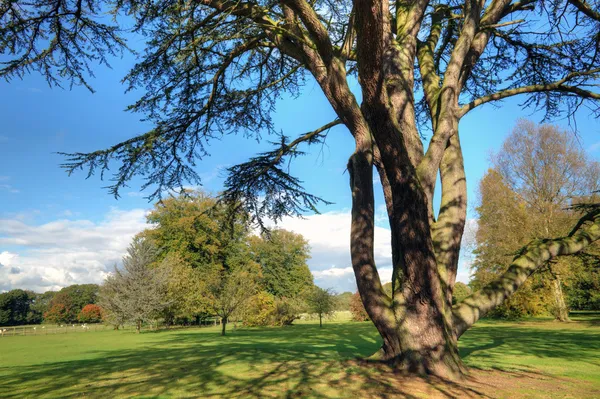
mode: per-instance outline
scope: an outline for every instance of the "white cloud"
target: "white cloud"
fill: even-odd
[[[318,285],[325,288],[332,288],[339,292],[356,290],[356,284],[351,265],[350,252],[350,229],[351,217],[349,211],[340,211],[308,216],[303,219],[295,218],[284,218],[277,226],[301,234],[308,240],[311,247],[311,258],[308,263]],[[391,256],[390,233],[389,229],[375,226],[375,233],[374,249],[375,261],[383,282],[390,281],[392,261]]]
[[[30,224],[18,219],[0,219],[0,247],[12,246],[17,249],[0,252],[0,291],[15,288],[26,288],[41,292],[78,283],[101,283],[114,264],[120,261],[133,236],[148,226],[145,221],[146,211],[141,209],[126,211],[111,209],[101,222],[95,223],[88,220],[58,220],[40,225]]]
[[[311,247],[311,258],[308,263],[315,279],[315,283],[324,288],[332,288],[338,292],[349,291],[356,291],[356,284],[350,257],[350,230],[351,216],[349,211],[342,212],[331,212],[319,215],[308,216],[303,219],[295,218],[287,218],[280,222],[277,226],[301,234],[308,240]],[[382,283],[391,282],[392,268],[391,245],[391,234],[389,228],[375,226],[374,250],[375,260]],[[472,247],[477,226],[477,219],[469,219],[466,223],[463,244],[457,277],[458,281],[468,282],[470,275],[469,265],[472,261]],[[381,222],[384,218],[385,205],[381,205],[377,210]]]

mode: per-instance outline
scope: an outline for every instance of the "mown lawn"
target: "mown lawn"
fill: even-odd
[[[0,338],[0,398],[57,398],[80,397],[115,398],[122,397],[169,398],[192,397],[256,398],[269,397],[349,398],[360,397],[412,398],[445,397],[479,397],[600,398],[600,319],[582,317],[566,325],[540,319],[517,322],[481,321],[461,339],[461,354],[473,372],[463,382],[453,383],[436,379],[409,378],[395,374],[386,367],[368,364],[354,359],[373,353],[379,345],[378,335],[370,323],[330,321],[320,330],[317,324],[304,323],[284,328],[246,328],[233,331],[226,337],[218,336],[218,328],[187,329],[136,334],[130,331],[91,332],[82,334]]]

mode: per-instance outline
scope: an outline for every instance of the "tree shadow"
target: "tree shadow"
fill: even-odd
[[[330,324],[321,329],[312,325],[301,325],[288,328],[268,329],[243,329],[224,337],[213,331],[190,330],[165,333],[163,337],[139,349],[122,351],[91,351],[84,354],[87,359],[69,360],[24,366],[0,368],[0,390],[2,398],[11,399],[26,397],[46,398],[51,397],[69,398],[84,395],[90,397],[224,397],[228,398],[299,397],[323,398],[336,397],[374,397],[415,398],[437,392],[450,397],[479,397],[480,394],[467,387],[437,379],[416,379],[399,376],[386,366],[369,364],[353,360],[357,356],[365,356],[374,352],[379,345],[376,332],[369,323]]]
[[[499,387],[490,385],[475,372],[473,380],[454,382],[436,378],[418,378],[401,375],[387,365],[363,362],[355,359],[373,354],[380,344],[379,338],[371,323],[329,323],[323,328],[310,324],[279,328],[250,328],[233,331],[224,337],[219,336],[216,329],[194,329],[153,332],[149,341],[138,349],[87,351],[77,360],[58,360],[47,363],[0,368],[0,397],[7,399],[30,397],[42,398],[97,397],[192,397],[261,398],[266,397],[309,398],[354,397],[411,398],[423,397],[458,398],[484,397]],[[489,356],[492,361],[508,348],[513,352],[556,359],[577,356],[579,361],[597,362],[600,345],[597,335],[573,330],[552,330],[492,324],[470,330],[461,341],[461,354],[467,362],[474,356]],[[514,378],[514,371],[503,370],[501,379]],[[529,373],[534,378],[548,379],[544,374]],[[124,333],[115,333],[115,340]],[[492,377],[498,379],[498,372]]]

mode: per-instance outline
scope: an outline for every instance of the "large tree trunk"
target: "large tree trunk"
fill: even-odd
[[[410,198],[416,192],[409,187],[415,182],[391,182],[404,189],[392,193],[393,198],[403,204],[413,204],[420,200],[422,205],[420,209],[401,207],[397,201],[394,205],[395,217],[390,220],[392,230],[396,231],[395,236],[402,251],[397,254],[403,269],[399,274],[399,286],[391,298],[384,293],[374,264],[373,253],[373,202],[372,169],[368,151],[362,151],[360,146],[349,161],[350,180],[353,197],[351,251],[353,265],[361,298],[367,312],[381,335],[383,342],[381,349],[371,358],[392,363],[398,368],[412,373],[431,374],[447,377],[455,377],[461,374],[464,368],[458,355],[457,342],[453,335],[445,307],[445,296],[438,274],[428,228],[428,214],[422,198]]]

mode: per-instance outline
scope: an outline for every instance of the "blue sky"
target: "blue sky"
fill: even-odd
[[[10,82],[0,82],[0,246],[0,291],[15,288],[29,288],[41,291],[75,283],[100,282],[122,255],[130,237],[144,227],[144,212],[152,206],[139,191],[140,181],[133,181],[117,201],[101,187],[107,185],[96,176],[86,180],[84,171],[70,177],[58,166],[64,159],[55,152],[86,152],[103,148],[145,131],[151,126],[140,121],[141,115],[124,112],[125,107],[135,101],[140,93],[126,93],[120,81],[134,62],[132,55],[110,61],[113,69],[98,66],[95,78],[91,80],[95,94],[80,86],[65,90],[49,87],[41,76],[33,75]],[[345,167],[353,148],[352,139],[343,127],[335,127],[330,131],[325,147],[314,147],[310,155],[297,160],[291,171],[305,181],[307,190],[335,203],[321,208],[323,215],[309,217],[305,220],[285,220],[282,226],[303,233],[311,242],[313,257],[309,264],[318,284],[341,291],[354,289],[353,277],[349,268],[348,237],[350,195]],[[501,108],[488,105],[471,112],[461,121],[460,130],[467,174],[469,202],[469,219],[474,219],[478,181],[488,167],[490,154],[497,150],[520,116],[539,121],[541,116],[518,106],[523,97],[501,102]],[[283,100],[278,105],[275,117],[276,126],[289,136],[312,130],[334,119],[335,115],[315,84],[309,82],[300,98]],[[245,160],[258,151],[268,148],[268,144],[232,135],[210,145],[211,155],[197,165],[207,191],[218,192],[222,187],[222,168]],[[600,155],[600,125],[584,111],[577,117],[581,146],[597,159]],[[381,212],[383,205],[380,194],[376,251],[383,278],[389,275],[389,240],[385,218]],[[468,278],[467,258],[462,262],[459,278],[465,282]],[[555,121],[559,126],[567,127],[566,121]]]

